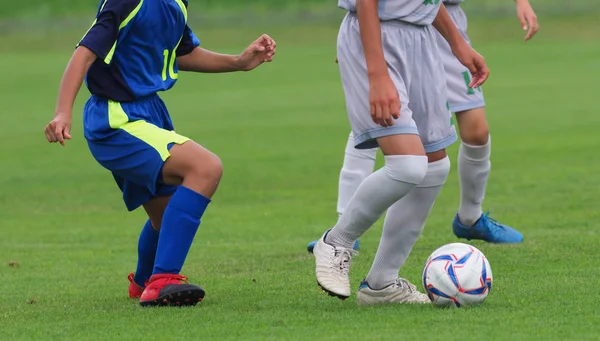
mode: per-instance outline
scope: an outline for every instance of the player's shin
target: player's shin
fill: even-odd
[[[164,213],[160,235],[159,236],[153,275],[160,274],[179,274],[189,251],[193,240],[200,224],[201,218],[210,202],[210,199],[184,186],[180,186],[172,197]]]
[[[370,288],[380,290],[396,282],[399,270],[404,264],[423,229],[427,218],[446,180],[450,170],[450,162],[447,156],[441,160],[429,163],[426,175],[422,182],[409,193],[389,208],[386,215],[381,240],[372,266],[366,280]]]
[[[394,203],[406,195],[418,184],[422,181],[427,169],[427,157],[412,155],[386,155],[385,160],[385,166],[372,174],[362,182],[335,226],[328,234],[326,238],[327,243],[335,246],[339,246],[350,249],[358,238]]]
[[[159,236],[159,232],[155,230],[152,226],[150,219],[148,219],[145,224],[140,234],[138,245],[138,260],[137,267],[134,278],[134,282],[141,287],[145,286],[146,281],[148,281],[153,271]]]

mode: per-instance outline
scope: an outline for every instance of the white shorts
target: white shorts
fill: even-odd
[[[418,134],[427,152],[435,152],[446,148],[457,140],[456,130],[452,124],[451,113],[447,106],[447,93],[444,68],[442,63],[433,26],[419,26],[398,21],[386,21],[381,23],[383,49],[389,73],[399,93],[401,104],[400,116],[391,127],[383,127],[373,122],[370,114],[369,85],[366,63],[358,26],[358,20],[355,14],[348,13],[341,24],[337,44],[337,54],[342,82],[345,94],[347,111],[352,128],[356,148],[365,149],[377,147],[377,138],[400,134]]]
[[[459,62],[453,54],[449,45],[442,35],[436,31],[437,41],[446,75],[446,79],[448,91],[448,104],[452,112],[458,112],[483,107],[485,106],[484,97],[481,87],[474,89],[467,87],[471,80],[471,76],[469,70]],[[470,44],[470,41],[467,35],[467,19],[465,14],[459,4],[445,4],[446,8],[453,21],[466,41]]]

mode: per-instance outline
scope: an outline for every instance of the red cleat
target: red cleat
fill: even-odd
[[[188,277],[177,274],[158,274],[152,276],[148,282],[140,298],[140,306],[194,306],[204,298],[205,292],[201,287],[187,283]]]
[[[129,296],[131,299],[140,298],[145,288],[141,286],[134,282],[134,273],[130,273],[128,276],[128,280],[130,281],[129,290]]]

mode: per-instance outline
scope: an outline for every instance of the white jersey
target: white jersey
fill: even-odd
[[[380,20],[384,21],[395,20],[401,21],[417,25],[430,25],[434,20],[439,10],[441,1],[437,0],[379,0],[378,12]],[[341,8],[353,13],[356,13],[356,0],[338,0],[338,6]]]
[[[459,4],[465,1],[463,0],[443,0],[444,4]]]

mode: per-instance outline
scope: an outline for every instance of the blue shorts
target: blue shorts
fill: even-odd
[[[134,102],[121,103],[93,96],[87,102],[84,109],[84,134],[88,142],[89,148],[93,156],[102,166],[111,171],[119,187],[123,193],[123,199],[128,210],[132,211],[155,197],[171,195],[178,187],[167,185],[162,181],[162,168],[164,163],[170,155],[169,149],[175,144],[182,144],[190,139],[175,133],[172,122],[166,107],[157,94]]]

